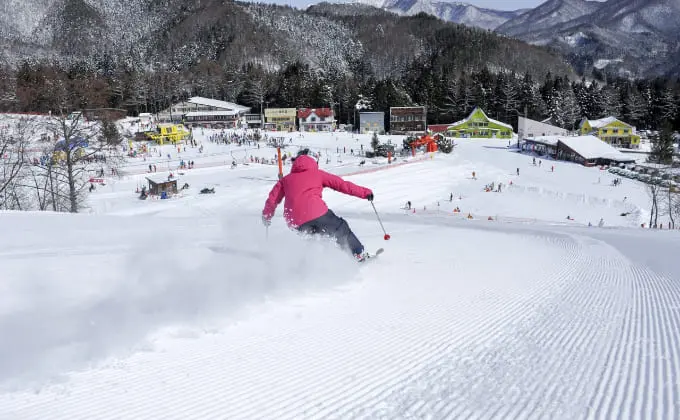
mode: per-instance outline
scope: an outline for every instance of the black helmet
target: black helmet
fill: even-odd
[[[303,155],[308,155],[310,151],[309,152],[309,148],[305,148],[298,151],[296,156],[290,160],[293,161],[298,157],[302,156]]]

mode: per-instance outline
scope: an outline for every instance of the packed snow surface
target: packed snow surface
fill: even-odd
[[[385,254],[361,266],[326,241],[299,238],[285,227],[279,211],[267,232],[259,217],[267,193],[276,180],[276,165],[250,163],[250,156],[271,159],[274,148],[217,144],[208,140],[217,132],[196,130],[195,135],[205,149],[164,147],[144,157],[130,158],[120,177],[108,179],[91,194],[87,214],[3,213],[0,218],[0,410],[1,419],[99,419],[502,418],[643,418],[672,419],[680,417],[680,271],[677,264],[678,231],[641,229],[638,225],[648,217],[648,200],[643,183],[627,180],[614,188],[611,173],[574,164],[544,160],[534,167],[532,157],[513,152],[503,140],[461,139],[451,155],[419,155],[387,164],[386,159],[364,160],[350,154],[369,147],[370,135],[285,133],[286,153],[307,145],[320,154],[320,166],[374,190],[375,205],[392,240],[385,241],[370,203],[329,191],[323,196],[335,212],[346,219],[370,252],[384,246]],[[150,163],[158,165],[154,176],[173,174],[190,187],[171,200],[136,199]],[[194,169],[177,170],[180,159],[195,160]],[[485,192],[485,185],[503,183],[502,192]],[[203,187],[215,187],[215,194],[198,194]],[[403,138],[382,136],[399,144]]]

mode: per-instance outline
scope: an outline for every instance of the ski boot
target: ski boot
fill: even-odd
[[[357,262],[363,262],[370,258],[372,258],[371,257],[368,252],[364,252],[359,254],[354,254],[355,258],[356,258]]]

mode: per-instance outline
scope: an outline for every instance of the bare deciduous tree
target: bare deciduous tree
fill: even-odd
[[[666,188],[667,196],[666,195],[667,204],[667,210],[670,221],[670,226],[673,230],[675,227],[676,208],[677,195],[674,191],[674,189],[671,185],[669,180],[669,184]]]
[[[47,124],[47,128],[55,134],[54,140],[45,152],[50,157],[45,164],[44,168],[49,182],[49,190],[52,197],[52,201],[55,206],[64,196],[68,197],[68,211],[75,213],[81,209],[89,178],[97,174],[101,176],[106,174],[104,166],[108,167],[112,174],[116,174],[116,168],[122,158],[114,137],[118,134],[109,130],[102,130],[102,124],[98,122],[87,122],[81,113],[73,113],[69,115],[51,118]],[[107,126],[108,122],[104,122],[103,126]]]
[[[651,201],[651,206],[649,226],[651,228],[657,226],[659,211],[659,206],[660,186],[653,184],[648,184],[648,193],[650,197]]]
[[[18,200],[16,187],[24,164],[24,157],[27,143],[26,138],[29,125],[29,118],[21,118],[17,124],[11,124],[5,129],[0,131],[0,208],[9,209],[20,209],[21,207]]]
[[[680,195],[677,191],[677,189],[674,190],[670,192],[671,196],[670,201],[670,209],[673,215],[673,219],[672,223],[674,229],[674,222],[675,218],[680,219]]]

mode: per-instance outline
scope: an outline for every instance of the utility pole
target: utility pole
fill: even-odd
[[[281,152],[281,146],[277,147],[277,153],[278,173],[278,178],[281,179],[283,178],[282,158]]]

